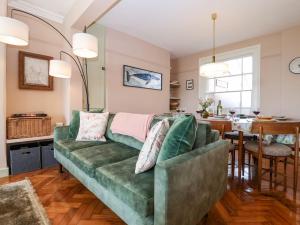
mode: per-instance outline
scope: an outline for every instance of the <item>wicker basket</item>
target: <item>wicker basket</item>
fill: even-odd
[[[46,136],[51,135],[51,117],[29,117],[13,118],[11,117],[7,119],[7,139],[11,139],[26,138],[33,137]]]

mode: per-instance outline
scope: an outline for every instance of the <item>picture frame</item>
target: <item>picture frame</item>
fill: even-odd
[[[148,70],[126,65],[123,65],[123,86],[148,89],[157,90],[162,90],[162,78],[163,80],[162,73],[161,73]]]
[[[186,90],[193,90],[194,88],[194,83],[193,79],[189,79],[191,80],[186,80]]]
[[[29,52],[19,51],[19,89],[42,90],[48,91],[52,91],[53,89],[53,77],[49,75],[49,61],[54,58],[50,56],[49,56],[32,53]]]

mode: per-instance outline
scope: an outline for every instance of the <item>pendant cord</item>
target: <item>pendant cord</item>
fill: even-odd
[[[213,21],[213,53],[212,60],[214,64],[216,60],[215,59],[215,52],[216,54],[215,48],[215,44],[216,40],[215,42],[216,30],[215,32],[216,28],[215,30],[216,24],[217,14],[215,13],[213,13],[211,17]]]

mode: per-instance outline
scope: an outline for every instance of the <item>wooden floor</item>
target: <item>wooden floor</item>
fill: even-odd
[[[231,179],[229,173],[228,184],[228,190],[221,201],[218,202],[209,213],[207,224],[212,225],[221,225],[225,224],[236,225],[245,225],[260,224],[264,225],[275,224],[281,225],[290,224],[300,224],[300,191],[298,191],[297,199],[293,199],[293,195],[290,188],[284,192],[282,187],[279,185],[270,189],[269,182],[265,181],[263,193],[258,193],[255,189],[255,185],[246,168],[244,179],[239,182],[237,178]],[[61,174],[58,173],[58,168],[48,169],[0,179],[0,184],[21,180],[28,177],[32,183],[53,225],[120,225],[125,223],[120,219],[107,207],[73,177],[67,173]],[[288,186],[290,186],[292,176],[289,172]]]

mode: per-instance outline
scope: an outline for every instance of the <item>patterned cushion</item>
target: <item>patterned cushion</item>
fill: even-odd
[[[289,147],[285,145],[277,143],[272,144],[268,145],[263,145],[263,153],[264,155],[275,156],[281,156],[283,157],[288,156],[292,154],[292,149]],[[249,151],[256,152],[258,152],[258,148],[259,146],[257,142],[247,142],[245,145],[245,149]]]
[[[144,172],[152,168],[156,163],[157,158],[162,144],[169,129],[169,124],[168,119],[164,119],[153,126],[149,132],[145,142],[142,148],[137,161],[135,171],[136,174]]]
[[[109,114],[108,112],[104,113],[94,113],[80,112],[80,124],[79,131],[77,136],[76,141],[106,141],[105,137],[104,137],[106,129]]]

